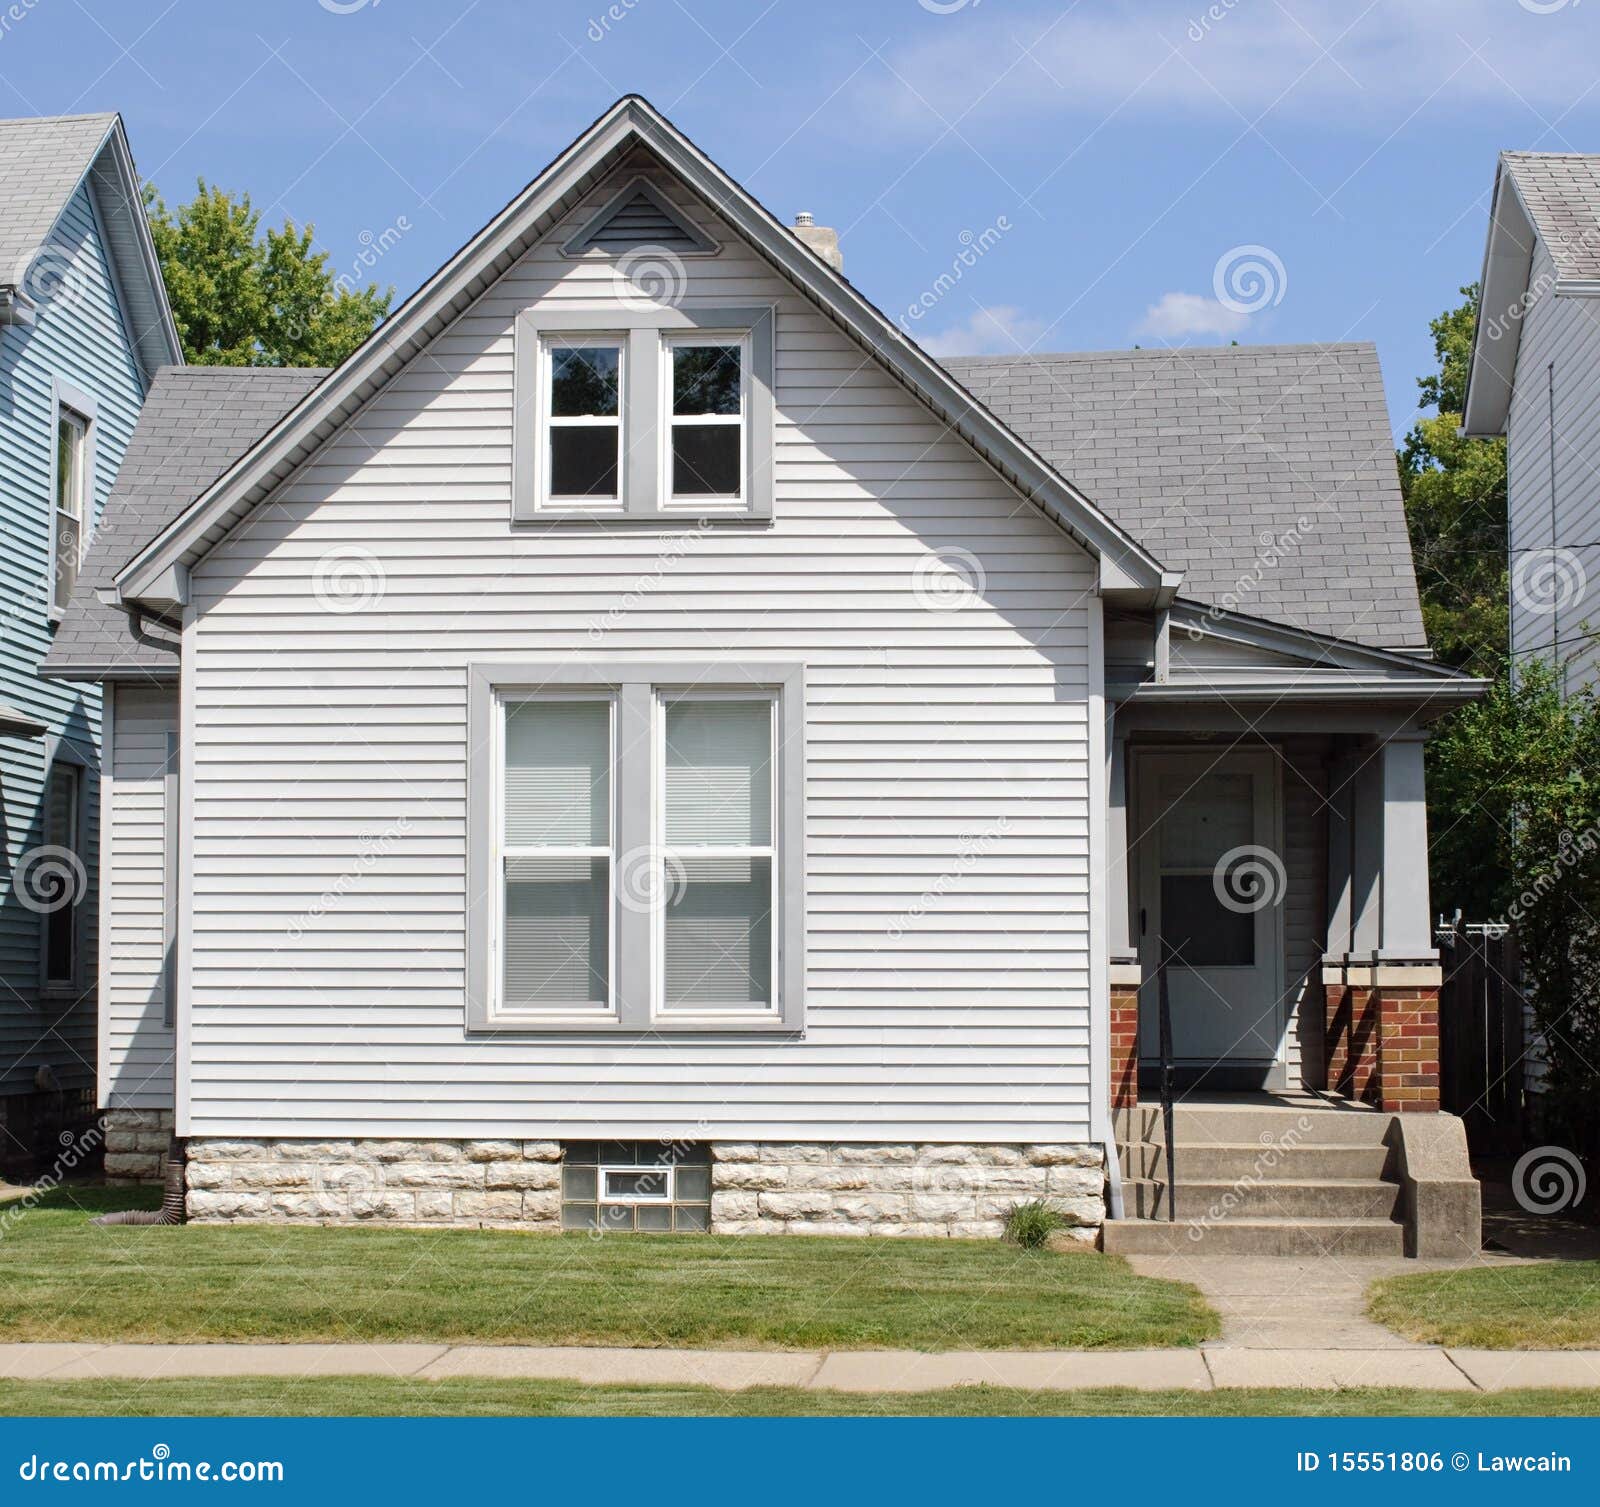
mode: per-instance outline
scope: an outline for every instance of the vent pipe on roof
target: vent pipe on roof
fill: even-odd
[[[837,231],[831,227],[817,226],[810,211],[801,211],[795,215],[793,227],[795,235],[834,270],[842,273],[843,261]]]

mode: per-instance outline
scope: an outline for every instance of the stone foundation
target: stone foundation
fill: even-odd
[[[171,1110],[108,1109],[101,1114],[105,1145],[104,1172],[107,1183],[113,1186],[161,1183],[165,1177],[168,1149],[173,1132],[174,1116]]]
[[[959,1145],[784,1143],[713,1143],[712,1228],[718,1234],[898,1235],[995,1239],[1002,1234],[1006,1215],[1014,1205],[1042,1198],[1061,1212],[1085,1241],[1092,1241],[1104,1217],[1104,1158],[1098,1147],[1049,1144],[1011,1145]]]
[[[1104,1215],[1104,1168],[1101,1148],[1075,1145],[947,1145],[712,1142],[712,1233],[845,1234],[996,1238],[1012,1205],[1042,1198],[1061,1212],[1084,1241],[1093,1241]],[[560,1226],[561,1144],[555,1141],[222,1139],[198,1137],[188,1140],[187,1213],[192,1222],[377,1223],[556,1231]]]
[[[559,1228],[561,1147],[551,1140],[382,1140],[218,1139],[197,1137],[188,1140],[187,1213],[191,1222],[376,1223],[554,1230]]]

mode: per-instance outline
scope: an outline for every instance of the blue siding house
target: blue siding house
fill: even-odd
[[[41,679],[37,669],[51,645],[152,378],[160,366],[182,361],[120,116],[102,114],[0,121],[0,669],[0,838],[4,867],[0,901],[0,1170],[23,1170],[63,1127],[86,1119],[95,1107],[99,788],[101,697],[97,686]]]

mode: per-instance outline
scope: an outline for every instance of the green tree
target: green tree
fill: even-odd
[[[1397,456],[1428,641],[1441,662],[1492,675],[1505,653],[1508,630],[1505,440],[1467,439],[1459,435],[1468,364],[1475,325],[1477,286],[1462,287],[1464,302],[1430,322],[1439,369],[1419,379],[1423,407],[1437,410],[1413,424]]]
[[[1545,1104],[1548,1131],[1564,1133],[1591,1157],[1600,1146],[1600,748],[1600,699],[1590,687],[1562,696],[1555,668],[1536,658],[1520,666],[1514,687],[1503,673],[1485,699],[1451,714],[1430,745],[1429,798],[1433,867],[1454,877],[1454,890],[1435,891],[1444,903],[1462,906],[1472,918],[1498,918],[1511,923],[1523,961],[1525,983],[1547,1068]]]
[[[261,233],[260,216],[247,194],[238,196],[199,179],[195,197],[172,213],[149,184],[144,191],[147,215],[187,361],[198,364],[280,366],[336,366],[371,334],[388,312],[395,290],[370,284],[358,288],[329,269],[327,253],[313,250],[314,226],[297,227],[290,221]]]

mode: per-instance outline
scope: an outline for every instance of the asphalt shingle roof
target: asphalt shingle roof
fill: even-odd
[[[0,286],[18,286],[29,263],[42,246],[115,121],[115,114],[101,114],[0,120]]]
[[[1537,232],[1554,261],[1559,279],[1600,279],[1600,155],[1506,151],[1500,155],[1504,170],[1508,172]]]
[[[1384,649],[1422,649],[1425,641],[1381,376],[1374,346],[1350,343],[1324,346],[1250,346],[944,359],[943,364],[959,381],[1166,566],[1184,572],[1182,598]]]
[[[47,671],[104,670],[119,676],[176,673],[177,653],[165,635],[142,630],[125,608],[101,599],[123,566],[326,375],[324,368],[161,367],[153,382],[51,650],[40,667]]]

